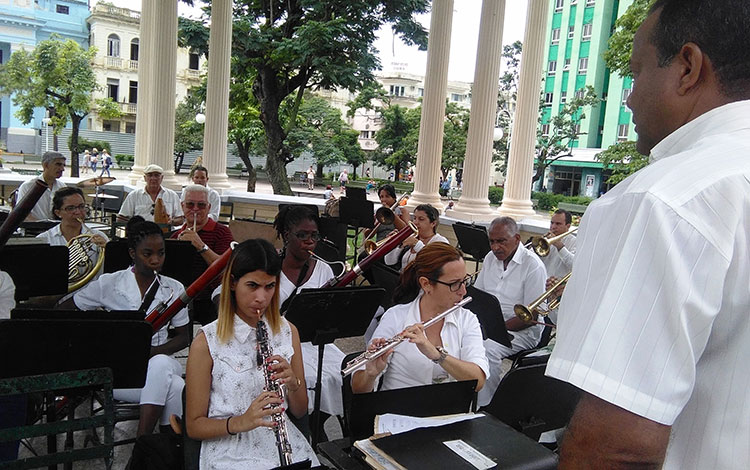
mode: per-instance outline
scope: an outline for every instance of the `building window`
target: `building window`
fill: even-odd
[[[552,30],[551,44],[557,44],[559,43],[560,35],[560,28],[556,28]]]
[[[390,85],[390,95],[395,96],[405,96],[405,87],[403,86],[394,85]]]
[[[564,62],[563,71],[566,71],[570,69],[571,58],[566,58]]]
[[[458,94],[454,93],[451,93],[451,101],[455,102],[459,102],[463,100],[463,95]]]
[[[593,25],[592,23],[588,23],[583,25],[582,35],[582,39],[585,40],[590,40],[592,35]]]
[[[622,96],[622,104],[623,106],[627,106],[627,101],[632,90],[630,89],[623,89]]]
[[[424,95],[424,88],[418,88],[418,93],[419,97],[423,97]]]
[[[570,24],[568,34],[568,39],[572,39],[574,37],[575,31],[575,26]]]
[[[135,134],[135,122],[126,122],[125,125],[125,132],[129,134]]]
[[[113,101],[117,102],[118,100],[119,79],[107,78],[107,96],[113,100]]]
[[[570,0],[570,5],[574,5],[577,4],[577,0]]]
[[[575,99],[581,99],[584,97],[585,93],[584,89],[577,89],[575,93]]]
[[[189,69],[192,70],[199,70],[199,54],[190,52],[189,57]]]
[[[114,57],[120,57],[120,40],[118,36],[114,34],[109,34],[107,41],[107,56]]]
[[[564,104],[567,100],[567,93],[566,91],[562,91],[561,94],[560,102]]]
[[[359,139],[369,139],[374,138],[375,131],[371,131],[365,130],[364,131],[360,131]]]
[[[554,95],[554,94],[550,92],[551,93],[545,93],[545,102],[544,100],[545,105],[551,105],[553,101]]]
[[[130,60],[137,61],[138,61],[139,53],[139,40],[140,39],[136,38],[131,41],[130,48]]]
[[[543,124],[541,127],[541,132],[543,136],[548,137],[550,132],[550,124]]]
[[[588,65],[588,57],[583,57],[579,59],[578,69],[578,73],[581,74],[586,73]]]
[[[595,5],[595,0],[587,0],[586,3],[586,7],[591,7]]]
[[[132,104],[137,104],[138,82],[136,81],[129,81],[129,100],[128,102]]]
[[[65,14],[68,15],[69,13],[69,7],[65,5],[58,5],[60,4],[56,5],[56,12],[61,14]]]
[[[574,132],[576,136],[580,135],[581,133],[581,127],[580,123],[574,125]]]
[[[560,11],[563,9],[564,1],[565,0],[556,0],[555,7],[555,11]]]
[[[556,71],[557,61],[549,61],[548,67],[548,71],[549,75],[554,75]]]
[[[629,128],[629,124],[621,124],[619,125],[618,126],[618,134],[617,138],[619,142],[626,141],[628,138]]]

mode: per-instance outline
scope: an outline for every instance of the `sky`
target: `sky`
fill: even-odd
[[[454,4],[453,29],[451,36],[451,46],[448,79],[452,81],[473,82],[481,7],[482,0],[456,0]],[[379,53],[381,65],[384,72],[398,70],[418,75],[425,75],[427,53],[406,45],[393,35],[390,26],[384,26],[379,32],[375,46]],[[503,33],[503,44],[510,44],[517,40],[523,40],[527,2],[523,0],[509,0],[506,2],[505,23]],[[141,0],[108,0],[117,6],[141,11]],[[179,15],[196,18],[202,13],[199,8],[186,6],[180,2],[178,6]],[[430,14],[419,15],[418,20],[429,29]],[[91,0],[92,7],[99,0]],[[200,0],[195,0],[196,5],[200,4]]]

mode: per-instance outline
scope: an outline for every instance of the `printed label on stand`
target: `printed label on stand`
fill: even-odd
[[[480,452],[478,451],[462,440],[443,441],[442,443],[462,458],[479,470],[484,470],[493,468],[497,466],[497,464]]]

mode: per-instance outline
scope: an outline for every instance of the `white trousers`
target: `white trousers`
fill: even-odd
[[[171,414],[182,416],[182,391],[185,383],[182,377],[182,367],[178,361],[167,355],[159,354],[149,359],[145,387],[138,389],[113,389],[113,395],[115,399],[132,403],[150,404],[164,407],[160,420],[160,425],[168,425]]]

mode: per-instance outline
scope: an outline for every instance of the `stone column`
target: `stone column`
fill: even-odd
[[[228,112],[231,46],[232,40],[232,0],[213,0],[211,6],[211,21],[209,45],[206,110],[206,121],[204,131],[204,139],[203,162],[209,172],[210,177],[209,186],[218,189],[231,188],[226,173],[227,151]]]
[[[139,99],[136,118],[136,155],[135,164],[129,176],[131,184],[144,184],[142,176],[144,167],[151,163],[157,164],[164,169],[163,185],[177,190],[181,187],[174,174],[174,142],[177,34],[177,0],[143,1],[143,12],[141,16],[141,29],[139,65]]]
[[[489,204],[488,193],[492,152],[494,127],[496,120],[498,86],[502,49],[502,41],[505,7],[505,0],[484,0],[482,6],[472,99],[471,112],[463,174],[463,189],[461,197],[453,210],[448,211],[446,215],[464,220],[481,221],[491,220],[496,214]]]
[[[529,0],[521,63],[517,104],[511,139],[508,167],[508,173],[502,205],[499,209],[499,214],[510,216],[518,219],[535,215],[530,198],[535,154],[538,110],[541,78],[544,58],[545,30],[549,0]]]
[[[413,207],[419,204],[428,203],[440,210],[443,208],[438,191],[443,140],[443,132],[447,86],[447,78],[450,50],[450,43],[454,0],[433,0],[432,5],[425,82],[416,164],[417,170],[414,179],[414,191],[407,206]]]

